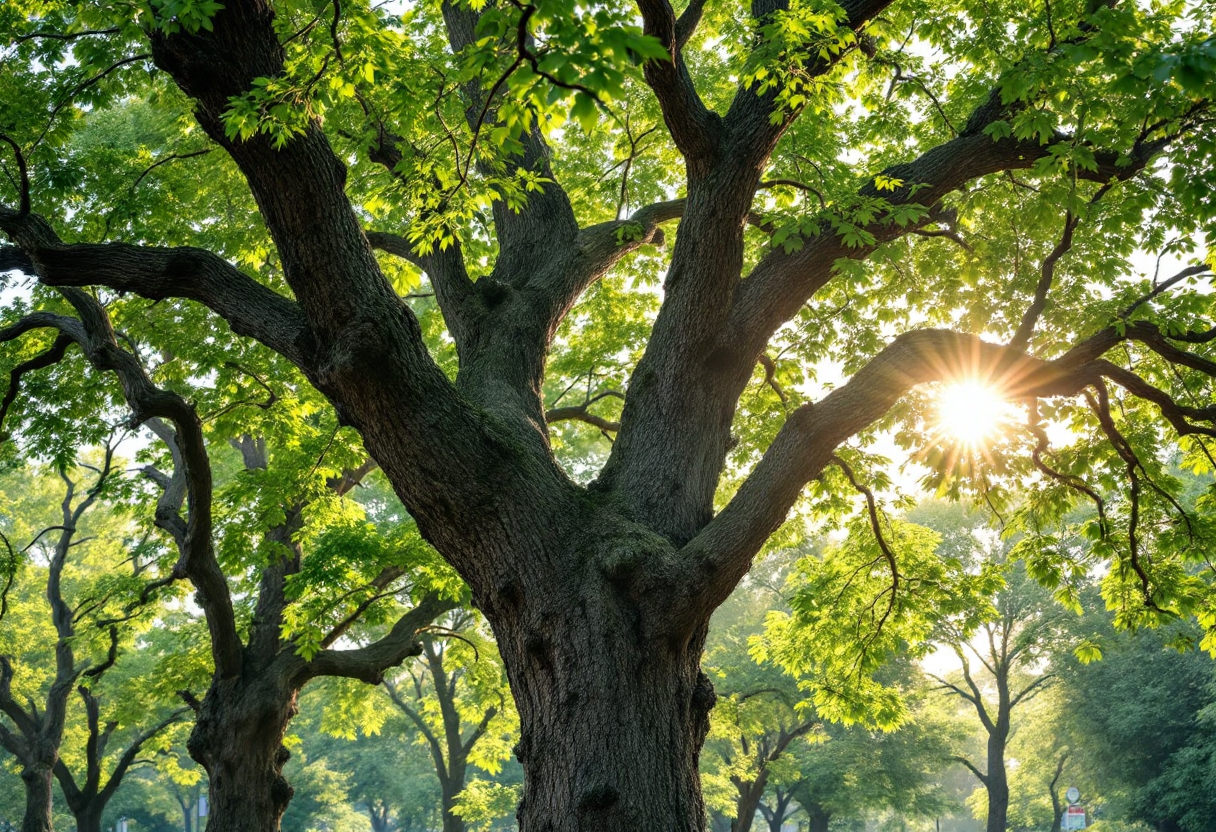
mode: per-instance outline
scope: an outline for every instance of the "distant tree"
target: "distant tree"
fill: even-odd
[[[32,535],[21,551],[28,559],[22,578],[42,581],[44,607],[26,589],[24,621],[8,621],[0,641],[0,744],[19,761],[26,791],[22,832],[49,832],[52,826],[52,781],[57,778],[79,832],[100,832],[104,810],[145,745],[184,715],[146,697],[135,708],[123,687],[110,685],[109,697],[119,700],[103,720],[99,693],[112,679],[121,654],[132,654],[132,631],[142,617],[144,628],[154,609],[139,593],[146,579],[139,551],[125,551],[130,542],[122,534],[122,521],[106,516],[105,501],[122,488],[114,445],[106,444],[96,465],[84,463],[77,469],[60,468],[57,473],[25,470],[21,487],[11,475],[2,483],[8,491],[23,490],[23,495],[5,500],[9,507],[28,513],[38,507],[31,495],[47,496],[48,483],[57,482],[62,494],[56,518]],[[83,713],[73,767],[64,749],[65,733],[72,721],[74,695],[79,695]],[[15,518],[10,517],[8,532],[0,540],[10,556],[15,554],[11,536]],[[38,526],[39,519],[23,517],[21,524]],[[42,624],[36,630],[28,626],[31,617]],[[9,610],[6,597],[0,615]]]
[[[382,693],[374,688],[340,679],[328,679],[309,691],[302,707],[302,717],[292,724],[300,743],[314,761],[323,761],[327,769],[339,774],[353,806],[366,815],[374,832],[415,832],[432,828],[440,822],[441,804],[439,785],[429,751],[418,745],[416,728],[386,704]]]
[[[759,577],[773,571],[773,564],[765,564],[754,579],[740,586],[714,616],[715,625],[706,647],[705,668],[718,689],[718,700],[711,714],[711,726],[702,758],[702,771],[714,825],[735,832],[749,832],[766,793],[783,781],[796,741],[816,731],[821,721],[799,687],[796,679],[771,662],[757,662],[752,655],[752,641],[761,633],[765,611],[786,606],[780,592],[780,569],[765,582]]]
[[[831,724],[825,726],[823,741],[801,744],[793,755],[794,773],[784,784],[785,793],[806,812],[811,832],[826,832],[833,818],[858,820],[885,812],[893,812],[902,819],[914,820],[938,815],[948,803],[938,781],[958,738],[958,731],[946,714],[934,705],[925,682],[914,668],[906,666],[893,674],[900,679],[908,704],[908,714],[896,730],[880,731],[858,725],[846,726]]]
[[[987,832],[1006,832],[1010,794],[1007,765],[1007,752],[1016,713],[1057,679],[1045,663],[1054,652],[1070,650],[1076,640],[1065,625],[1073,614],[1056,602],[1048,591],[1029,577],[1021,561],[1008,564],[1006,584],[994,597],[995,617],[980,624],[978,629],[946,627],[949,634],[945,643],[955,654],[961,669],[949,678],[936,677],[942,691],[963,699],[978,719],[986,743],[982,760],[978,763],[963,755],[956,758],[974,774],[986,793]]]
[[[496,774],[514,742],[517,722],[502,666],[492,641],[479,632],[484,625],[471,610],[459,610],[442,619],[442,631],[422,637],[422,655],[404,666],[403,671],[386,677],[383,687],[391,701],[400,710],[429,752],[440,787],[443,832],[465,832],[465,819],[455,810],[459,796],[467,786],[470,765]]]
[[[1101,788],[1099,796],[1109,817],[1139,820],[1159,832],[1202,832],[1216,828],[1216,669],[1210,657],[1192,648],[1203,635],[1196,627],[1180,623],[1157,632],[1115,633],[1106,616],[1093,616],[1100,619],[1101,660],[1084,664],[1074,660],[1062,669],[1062,703],[1076,747],[1077,762]]]

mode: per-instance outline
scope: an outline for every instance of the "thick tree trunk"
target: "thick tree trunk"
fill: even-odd
[[[76,823],[76,832],[102,832],[102,807],[91,807],[81,812],[74,813],[73,816]]]
[[[697,765],[714,699],[712,685],[698,667],[705,636],[704,625],[680,642],[663,626],[662,616],[669,599],[636,598],[583,558],[584,568],[564,571],[561,584],[538,587],[535,591],[502,592],[493,607],[483,606],[496,634],[521,721],[521,739],[516,751],[525,771],[525,795],[517,813],[521,832],[635,832],[639,830],[702,832],[706,823]]]
[[[452,812],[456,797],[463,791],[464,786],[465,766],[461,764],[458,773],[451,772],[449,777],[441,779],[442,832],[465,832],[465,824],[462,817]],[[456,765],[450,768],[455,769]]]
[[[52,814],[52,804],[53,798],[52,785],[53,777],[51,765],[37,764],[24,767],[21,776],[25,791],[26,804],[20,832],[52,832],[53,827]]]
[[[293,789],[282,775],[282,770],[290,755],[282,743],[288,724],[296,712],[296,692],[286,684],[276,683],[276,674],[270,670],[247,682],[241,679],[216,679],[204,699],[188,743],[189,754],[208,772],[210,813],[207,825],[208,832],[278,832],[281,819],[293,794]]]

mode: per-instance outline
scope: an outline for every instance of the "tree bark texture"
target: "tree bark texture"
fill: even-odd
[[[57,288],[101,284],[153,298],[184,297],[204,302],[234,328],[290,358],[357,431],[427,539],[460,574],[495,632],[521,720],[525,794],[518,815],[522,832],[700,832],[705,824],[697,763],[715,694],[699,666],[709,617],[748,571],[752,559],[840,444],[881,417],[913,386],[979,367],[999,368],[1011,398],[1071,394],[1109,377],[1134,390],[1134,381],[1100,357],[1130,335],[1101,332],[1050,362],[961,333],[925,329],[902,334],[823,400],[794,409],[741,488],[714,513],[736,405],[769,338],[831,279],[837,259],[866,257],[875,246],[848,248],[831,228],[808,237],[796,253],[773,247],[744,279],[743,228],[769,155],[795,114],[745,84],[722,115],[703,104],[679,53],[695,22],[677,16],[668,0],[637,0],[644,27],[671,55],[643,68],[673,141],[684,156],[688,185],[659,315],[629,384],[617,440],[599,478],[584,490],[563,473],[549,446],[542,395],[546,357],[559,325],[580,294],[636,245],[653,240],[669,208],[646,213],[640,240],[622,245],[617,222],[579,228],[567,197],[552,177],[540,133],[525,135],[515,164],[543,173],[547,184],[517,210],[493,207],[498,256],[490,274],[472,282],[456,245],[443,252],[410,255],[423,263],[461,363],[454,385],[428,353],[419,322],[382,273],[346,192],[346,168],[315,120],[279,148],[263,133],[238,141],[224,134],[224,112],[260,78],[284,75],[284,52],[269,1],[226,0],[205,31],[151,34],[153,60],[192,99],[200,126],[239,166],[273,239],[291,298],[272,291],[215,256],[193,249],[64,244],[40,216],[0,206],[0,225],[22,253],[17,265]],[[229,606],[209,611],[217,672],[189,745],[212,778],[212,832],[274,832],[292,791],[282,777],[282,737],[299,689],[247,659]],[[930,207],[977,176],[1028,167],[1049,153],[1047,143],[993,137],[985,128],[1010,116],[996,92],[975,109],[958,136],[885,173],[917,186],[882,195],[893,207],[914,202]],[[227,587],[207,543],[183,558],[183,569],[208,599],[227,598]],[[443,11],[451,45],[458,50],[476,37],[476,11],[446,2]],[[1119,169],[1100,153],[1095,178],[1128,178],[1161,147],[1139,142]],[[857,30],[884,10],[888,0],[844,0],[844,24]],[[391,130],[385,130],[370,159],[393,168]],[[870,229],[878,245],[911,230],[877,220]],[[757,0],[751,8],[753,29],[782,4]],[[465,88],[472,118],[482,111],[479,83]],[[989,817],[989,832],[1004,831],[1006,801]],[[830,71],[834,58],[807,64],[811,77]],[[179,433],[196,416],[174,405]],[[116,369],[115,349],[109,344],[99,368]],[[878,196],[869,174],[860,196]],[[71,327],[42,317],[28,325]],[[171,416],[142,405],[136,413]]]
[[[536,832],[667,830],[674,832],[700,832],[704,823],[704,808],[699,787],[698,760],[715,694],[699,663],[705,632],[704,626],[686,641],[670,641],[664,629],[653,626],[663,599],[637,598],[592,567],[548,589],[526,594],[535,601],[490,615],[521,719],[521,739],[516,750],[529,784],[518,814],[521,829]]]
[[[288,724],[296,712],[296,690],[270,672],[254,680],[216,678],[202,703],[187,746],[190,754],[208,773],[210,814],[207,827],[212,832],[277,832],[282,817],[293,794],[293,789],[281,774],[290,754],[282,744]]]
[[[25,766],[21,774],[25,795],[25,808],[20,832],[53,832],[53,766],[44,762]]]

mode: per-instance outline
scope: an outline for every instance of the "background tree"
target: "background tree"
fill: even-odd
[[[439,822],[440,792],[434,773],[434,765],[429,753],[413,741],[415,733],[407,727],[389,720],[379,733],[370,736],[360,735],[354,741],[342,738],[328,738],[322,750],[333,770],[341,772],[346,779],[349,794],[368,816],[373,832],[415,832],[432,828]]]
[[[938,678],[942,690],[967,702],[982,726],[985,742],[983,769],[976,762],[965,757],[957,758],[976,776],[986,792],[987,832],[1003,832],[1007,829],[1010,794],[1007,766],[1007,754],[1015,712],[1052,684],[1056,677],[1045,664],[1052,653],[1068,651],[1071,637],[1064,617],[1072,614],[1057,604],[1043,587],[1029,578],[1020,562],[1013,563],[1006,575],[1006,585],[994,599],[996,618],[981,624],[977,630],[956,630],[949,644],[961,666],[954,680]]]
[[[956,466],[939,454],[941,484],[1001,504],[1003,478],[1029,480],[1040,496],[1026,531],[1053,535],[1091,475],[1126,487],[1093,530],[1111,567],[1108,597],[1129,625],[1196,611],[1209,591],[1185,569],[1202,560],[1209,524],[1179,508],[1157,462],[1161,443],[1183,434],[1198,459],[1211,428],[1210,297],[1187,280],[1209,272],[1192,246],[1210,226],[1213,141],[1206,80],[1216,56],[1209,19],[1180,8],[1082,2],[1003,6],[852,0],[836,5],[758,0],[745,11],[656,0],[621,3],[420,4],[402,20],[378,5],[230,0],[200,3],[7,5],[3,25],[6,185],[0,265],[38,278],[28,297],[10,303],[5,364],[14,382],[80,375],[74,342],[100,370],[119,369],[138,423],[155,414],[172,420],[183,455],[200,462],[191,397],[259,342],[297,370],[361,438],[425,536],[462,577],[494,631],[521,717],[522,829],[701,829],[704,813],[696,766],[714,693],[699,665],[709,620],[810,484],[839,458],[849,467],[815,485],[811,511],[838,517],[875,470],[839,447],[891,426],[908,446],[938,445],[920,386],[970,375],[1025,404],[1027,428],[1012,434],[996,465]],[[240,337],[194,337],[206,369],[162,372],[186,392],[147,399],[86,297],[126,322],[156,320],[143,344],[156,356],[178,316],[215,332],[196,303],[221,316]],[[67,173],[60,153],[81,127],[138,95],[176,129],[151,133],[148,156]],[[218,685],[244,672],[224,574],[208,554],[209,520],[193,514],[181,567],[210,608]],[[612,292],[653,297],[662,273],[661,307],[563,364],[547,360],[580,336],[580,320],[613,313]],[[615,437],[604,463],[568,472],[556,457],[549,418],[578,416]],[[31,437],[97,403],[85,396],[62,418],[36,415],[60,394],[33,384],[6,418],[11,432]],[[892,628],[912,632],[902,552],[879,550],[890,573]],[[153,194],[142,181],[187,165],[220,185]],[[1163,279],[1137,272],[1128,258],[1137,248],[1186,258]],[[1074,422],[1078,440],[1052,454],[1042,415]],[[842,379],[826,392],[809,377],[823,359],[840,359]],[[659,224],[680,219],[670,255],[643,249],[661,240]],[[372,252],[375,246],[425,271],[428,290],[412,292],[417,273]],[[437,306],[447,338],[432,352],[425,331]],[[551,407],[565,389],[586,390],[563,415]],[[243,181],[249,194],[219,205],[216,191]],[[278,785],[278,770],[266,766],[244,781]],[[193,467],[193,508],[206,505]],[[416,314],[408,294],[434,294]],[[597,306],[593,284],[612,277]]]
[[[122,514],[104,502],[121,496],[123,477],[113,444],[106,444],[95,465],[82,461],[81,467],[50,472],[21,471],[22,485],[11,475],[5,478],[7,527],[1,541],[10,554],[17,554],[11,539],[29,540],[19,551],[28,559],[21,578],[41,584],[41,599],[26,587],[21,619],[7,621],[0,654],[0,742],[19,761],[26,792],[22,830],[50,830],[52,822],[52,782],[57,778],[80,832],[100,832],[102,813],[144,745],[182,717],[151,697],[143,699],[144,708],[122,708],[130,692],[112,682],[120,655],[130,653],[135,630],[145,627],[155,610],[138,595],[144,581],[140,551],[126,551],[130,543]],[[79,749],[74,755],[63,748],[72,722],[76,724]],[[101,700],[113,698],[119,707],[109,706],[103,722]],[[83,719],[71,719],[79,695]],[[1,612],[9,613],[7,592]],[[58,511],[45,504],[59,501]]]
[[[447,632],[424,637],[421,655],[404,667],[405,673],[387,677],[383,686],[393,704],[404,714],[429,751],[440,786],[440,805],[444,832],[465,832],[465,823],[460,814],[453,812],[458,796],[465,790],[470,764],[496,775],[510,752],[517,721],[507,700],[509,692],[493,643],[480,633],[476,613],[461,609],[448,615],[441,623]]]
[[[779,557],[762,568],[769,580],[755,579],[740,586],[716,613],[712,633],[706,649],[705,666],[718,691],[718,700],[711,714],[711,728],[702,760],[702,769],[709,800],[710,816],[715,826],[735,832],[749,832],[765,795],[776,785],[783,785],[797,740],[819,733],[821,720],[799,690],[796,680],[771,663],[759,663],[751,657],[752,640],[759,634],[765,611],[774,605],[783,606],[784,602],[774,585],[782,574]]]
[[[856,725],[827,724],[823,741],[799,746],[793,758],[795,773],[785,784],[786,793],[807,815],[810,832],[826,832],[833,818],[858,820],[888,811],[907,822],[939,815],[948,805],[938,780],[956,744],[958,732],[951,718],[934,707],[926,682],[914,669],[905,666],[900,677],[910,704],[908,716],[895,731],[879,731]]]
[[[1059,684],[1036,697],[1019,713],[1018,730],[1011,735],[1010,754],[1018,763],[1016,769],[1009,771],[1010,802],[1007,817],[1012,828],[1044,827],[1054,832],[1060,832],[1063,816],[1068,804],[1065,793],[1070,786],[1078,787],[1089,804],[1096,797],[1092,779],[1077,765],[1075,744],[1061,710]]]
[[[1076,746],[1079,767],[1089,773],[1099,790],[1084,789],[1087,804],[1100,800],[1106,817],[1141,821],[1156,830],[1200,830],[1212,823],[1216,815],[1207,785],[1212,778],[1214,676],[1210,657],[1196,651],[1180,652],[1176,648],[1194,644],[1201,634],[1191,626],[1180,624],[1155,632],[1115,633],[1107,616],[1093,615],[1103,658],[1086,664],[1074,659],[1062,667],[1062,703]]]

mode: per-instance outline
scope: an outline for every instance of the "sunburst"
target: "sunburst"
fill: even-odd
[[[937,429],[944,439],[968,451],[981,451],[1002,433],[1011,415],[1013,408],[994,388],[980,381],[966,380],[943,386],[937,396]]]

